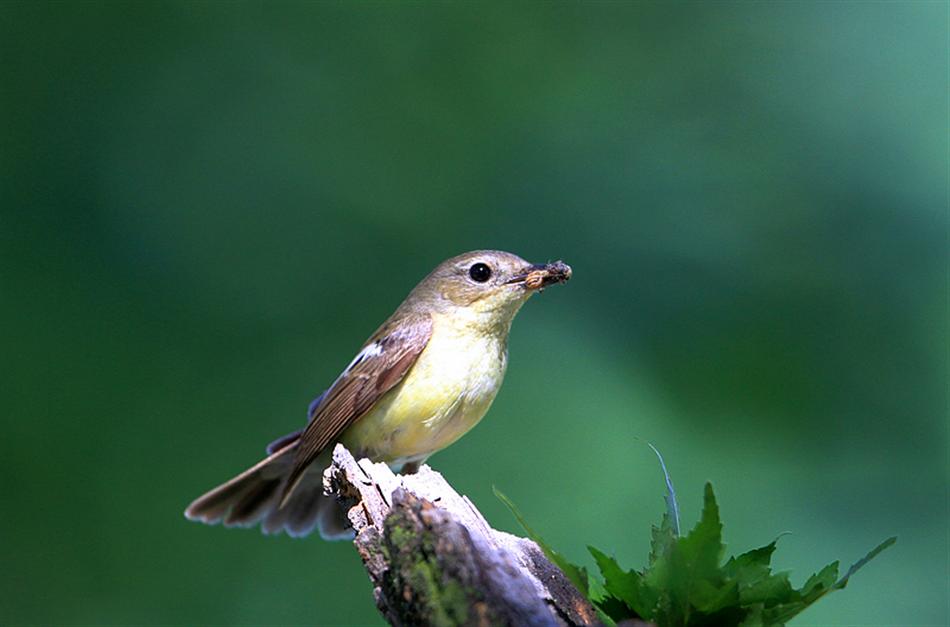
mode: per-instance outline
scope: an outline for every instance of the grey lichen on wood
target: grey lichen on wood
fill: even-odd
[[[413,475],[395,475],[386,465],[363,459],[358,462],[341,444],[334,449],[332,465],[324,472],[325,491],[340,500],[355,531],[354,542],[374,587],[376,605],[392,626],[506,625],[532,627],[568,627],[600,624],[593,607],[533,541],[492,529],[468,498],[458,494],[439,473],[424,465]]]

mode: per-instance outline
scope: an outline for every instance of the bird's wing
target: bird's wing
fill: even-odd
[[[307,416],[308,422],[311,420],[322,402],[326,397],[328,390],[325,390],[309,404],[307,412]]]
[[[412,314],[400,319],[398,324],[384,326],[370,339],[356,357],[327,391],[299,440],[292,469],[285,484],[280,503],[285,503],[309,466],[324,448],[335,441],[345,429],[370,410],[383,394],[399,383],[425,347],[431,335],[432,321],[428,314]]]
[[[297,441],[305,429],[299,429],[293,432],[282,436],[269,443],[266,449],[267,455],[271,455]],[[327,390],[325,390],[309,404],[307,412],[308,423],[314,415],[320,404],[327,395]]]

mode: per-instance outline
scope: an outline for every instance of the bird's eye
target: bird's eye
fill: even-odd
[[[490,279],[492,272],[490,267],[484,263],[479,262],[472,265],[469,270],[469,275],[475,282],[484,283]]]

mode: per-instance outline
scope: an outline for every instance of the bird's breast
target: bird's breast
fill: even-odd
[[[342,438],[344,444],[377,461],[384,461],[396,466],[409,461],[418,461],[449,445],[467,432],[484,416],[495,397],[504,377],[507,359],[506,338],[440,323],[436,319],[430,340],[402,381],[380,399],[372,409],[345,432]]]

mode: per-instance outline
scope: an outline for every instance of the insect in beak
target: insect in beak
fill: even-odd
[[[505,284],[518,284],[523,285],[525,289],[542,291],[546,287],[553,284],[566,282],[571,278],[572,272],[570,266],[559,260],[545,264],[537,264],[529,266],[522,272],[508,280]]]

